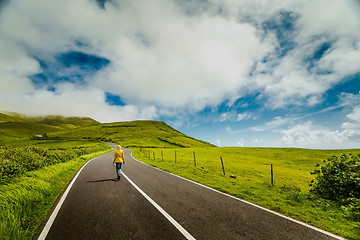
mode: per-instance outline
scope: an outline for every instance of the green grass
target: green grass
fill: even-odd
[[[4,114],[6,113],[0,113],[0,145],[6,145],[14,141],[23,140],[29,139],[30,136],[47,134],[55,132],[59,132],[77,128],[96,125],[100,125],[100,123],[90,118],[71,117],[55,116],[35,117],[31,117],[20,114],[12,113]]]
[[[208,148],[144,149],[133,149],[134,157],[149,164],[216,189],[275,211],[349,239],[360,239],[360,229],[356,222],[350,220],[339,206],[331,202],[320,199],[308,193],[310,181],[315,178],[310,173],[321,160],[342,153],[360,153],[360,150],[318,150],[287,148]],[[274,175],[274,185],[271,185],[271,164],[273,165]],[[226,174],[224,177],[220,157],[223,158]],[[193,152],[195,152],[196,160],[196,168],[195,166]],[[230,178],[230,175],[235,175],[236,179]],[[175,164],[175,149],[177,154]],[[163,162],[161,152],[163,153]],[[153,158],[155,152],[155,161]]]
[[[189,137],[172,128],[163,122],[153,121],[133,121],[131,122],[125,122],[104,124],[100,125],[74,129],[74,130],[49,134],[50,137],[56,137],[70,139],[96,139],[118,143],[125,147],[147,147],[154,148],[161,147],[165,148],[178,147],[207,147],[212,146],[211,144]]]
[[[89,154],[67,162],[45,167],[39,170],[28,172],[23,176],[8,184],[0,185],[0,239],[32,239],[41,223],[45,220],[53,204],[82,165],[89,160],[112,150],[111,148],[94,153]]]

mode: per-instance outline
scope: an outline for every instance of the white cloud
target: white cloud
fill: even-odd
[[[231,112],[225,112],[227,113],[222,113],[220,116],[220,120],[218,121],[223,122],[225,122],[223,121],[229,120],[230,116],[232,115]]]
[[[236,145],[240,147],[244,147],[245,146],[244,143],[244,139],[242,138],[238,141],[237,141]]]
[[[254,119],[255,118],[252,113],[244,112],[246,113],[238,113],[235,111],[229,111],[231,112],[226,112],[221,114],[219,120],[220,122],[229,121],[234,121],[238,122],[244,120],[250,119]]]
[[[236,134],[242,132],[241,130],[237,131],[234,131],[230,126],[226,126],[228,127],[225,127],[225,131],[230,134]]]
[[[20,48],[23,42],[34,54],[55,53],[76,49],[105,57],[111,60],[111,65],[97,74],[93,79],[86,79],[89,85],[121,96],[127,103],[138,105],[151,104],[163,108],[185,108],[191,111],[198,111],[209,105],[217,105],[237,91],[246,84],[246,76],[255,61],[263,58],[272,47],[260,38],[255,27],[246,23],[239,23],[235,19],[206,15],[190,17],[184,14],[173,1],[140,2],[126,1],[106,5],[106,11],[98,8],[95,3],[83,0],[75,1],[46,1],[34,0],[23,2],[13,0],[5,10],[0,30],[2,34],[18,43]],[[86,46],[79,47],[74,43],[80,39]],[[24,71],[24,75],[29,73]]]
[[[271,121],[259,126],[251,127],[250,129],[256,132],[265,131],[271,130],[286,126],[294,120],[294,118],[284,118],[280,116],[276,117]]]
[[[264,89],[263,96],[267,97],[266,106],[271,109],[285,107],[291,105],[315,105],[323,101],[322,94],[340,82],[345,77],[359,72],[360,66],[360,18],[358,13],[360,12],[360,5],[358,1],[348,0],[350,1],[336,0],[329,1],[319,0],[315,1],[284,1],[275,7],[266,6],[269,10],[268,14],[263,13],[266,4],[258,1],[244,2],[242,3],[247,6],[243,9],[254,9],[249,6],[259,6],[258,10],[264,18],[256,20],[263,22],[274,14],[278,14],[280,10],[292,12],[295,18],[293,31],[287,40],[293,40],[294,47],[288,51],[284,57],[280,57],[275,53],[269,56],[270,61],[257,63],[253,76],[254,79],[253,88],[258,89]],[[331,43],[330,48],[317,60],[309,62],[317,51],[324,43]]]
[[[253,114],[251,113],[240,113],[236,115],[238,116],[237,117],[235,121],[240,121],[252,118],[254,118]]]
[[[263,143],[263,139],[254,139],[253,142],[256,146],[261,145]]]
[[[287,130],[284,130],[280,133],[283,135],[282,139],[282,143],[286,146],[293,146],[311,148],[360,148],[360,120],[357,108],[353,113],[348,115],[349,118],[353,118],[354,122],[345,122],[341,125],[343,129],[341,131],[335,130],[330,130],[323,126],[314,126],[311,121],[301,124],[295,126]]]
[[[350,120],[360,123],[360,106],[356,106],[353,110],[352,113],[348,114],[347,116]]]
[[[110,106],[105,103],[105,95],[103,91],[95,88],[78,88],[72,84],[64,84],[59,85],[56,92],[52,92],[44,90],[38,90],[27,95],[11,94],[5,94],[0,96],[0,109],[3,111],[18,112],[30,115],[42,115],[45,113],[55,115],[91,117],[102,122],[111,122],[138,119],[154,119],[158,117],[157,109],[153,106],[143,106],[141,107],[133,105],[119,106]]]
[[[342,0],[290,1],[246,1],[212,0],[205,10],[193,2],[190,7],[198,14],[189,15],[174,1],[162,0],[150,1],[114,1],[106,4],[105,10],[99,8],[95,1],[79,0],[75,1],[35,0],[22,1],[12,0],[1,10],[0,25],[0,90],[2,94],[1,110],[23,111],[27,109],[44,113],[94,115],[103,122],[109,119],[150,118],[198,112],[208,106],[214,107],[226,100],[232,100],[254,92],[260,92],[266,101],[265,107],[276,108],[292,105],[315,105],[322,101],[322,94],[347,76],[360,70],[360,58],[359,3],[353,0]],[[55,93],[35,88],[26,76],[42,72],[34,56],[46,56],[71,50],[82,51],[109,59],[112,63],[94,76],[85,79],[86,86],[57,89]],[[295,47],[282,57],[278,53],[279,41],[271,31],[267,32],[260,28],[264,22],[270,20],[279,21],[279,11],[291,12],[294,17],[294,32],[288,37],[293,37]],[[327,40],[333,41],[331,46],[311,69],[303,63]],[[123,107],[109,106],[105,103],[104,92],[120,95],[122,100],[129,105]],[[286,125],[286,119],[280,118],[252,130],[261,131]],[[233,119],[237,121],[252,118],[249,113],[222,115],[220,120]],[[224,14],[218,14],[219,5],[224,10]],[[328,70],[330,74],[318,74]],[[65,105],[56,107],[55,103]],[[266,56],[268,61],[262,62]]]

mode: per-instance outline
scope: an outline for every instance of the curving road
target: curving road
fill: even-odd
[[[132,158],[130,150],[124,149],[126,160],[123,170],[125,174],[118,182],[116,178],[115,168],[112,164],[113,152],[98,157],[89,162],[78,175],[63,199],[59,201],[57,207],[59,211],[51,215],[52,225],[49,220],[38,239],[54,240],[59,239],[198,239],[292,239],[342,239],[333,235],[287,218],[275,213],[186,180],[146,165]]]

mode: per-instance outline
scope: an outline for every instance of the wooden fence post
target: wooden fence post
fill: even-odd
[[[223,171],[224,176],[225,174],[225,170],[222,157],[220,157],[221,162]]]
[[[175,151],[175,164],[176,162],[176,149]]]
[[[193,151],[194,160],[194,164],[196,168],[196,160],[195,151]]]
[[[153,154],[154,160],[156,160],[154,151]]]
[[[271,184],[274,185],[273,180],[273,166],[271,163]]]
[[[163,151],[161,151],[162,161],[164,161],[163,156]]]

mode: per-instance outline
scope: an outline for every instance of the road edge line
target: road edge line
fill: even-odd
[[[133,187],[149,201],[162,215],[166,217],[169,222],[173,224],[188,240],[197,240],[184,228],[173,218],[162,208],[152,199],[139,187],[127,176],[123,173],[121,174],[126,178],[129,183],[133,185]],[[136,159],[131,156],[132,158],[136,160]]]
[[[61,207],[64,202],[74,183],[80,174],[87,164],[101,156],[99,156],[90,160],[83,165],[71,181],[64,192],[61,198],[57,204],[55,208],[51,214],[44,227],[41,233],[37,239],[38,240],[45,240],[49,231],[50,231],[52,225],[56,218],[59,211],[60,211]]]
[[[130,149],[131,153],[131,157],[138,162],[163,172],[174,176],[184,180],[195,184],[208,189],[216,192],[226,196],[242,202],[252,206],[263,210],[276,215],[278,216],[306,227],[324,234],[333,238],[341,240],[345,240],[346,239],[331,233],[324,230],[308,224],[292,218],[282,214],[266,208],[253,203],[247,201],[228,194],[222,192],[218,190],[214,189],[210,187],[185,178],[172,173],[168,172],[140,161],[133,157],[132,152]]]

